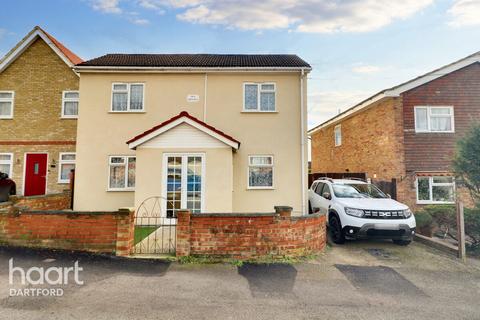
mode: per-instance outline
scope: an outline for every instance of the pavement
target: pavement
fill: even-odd
[[[466,265],[447,255],[417,242],[405,247],[382,241],[356,241],[340,245],[330,245],[322,255],[311,261],[295,264],[245,264],[238,266],[227,264],[181,264],[159,260],[122,259],[82,254],[70,254],[61,252],[0,248],[0,319],[249,319],[480,319],[480,266],[478,261],[471,261]],[[75,283],[74,272],[69,273],[67,285],[37,285],[21,283],[21,272],[17,270],[9,284],[9,260],[13,258],[13,267],[23,268],[26,273],[32,267],[73,267],[76,260],[81,270],[77,271],[80,284]],[[23,289],[63,289],[63,296],[15,296]],[[40,273],[35,269],[29,274],[32,281],[39,280]],[[56,280],[60,269],[51,269],[49,280]]]

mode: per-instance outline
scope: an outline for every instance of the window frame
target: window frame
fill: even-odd
[[[135,155],[110,155],[108,158],[108,164],[107,168],[108,172],[107,177],[108,178],[107,183],[107,191],[112,192],[130,192],[135,191],[135,187],[128,187],[128,159],[133,158],[137,159]],[[124,161],[123,166],[125,166],[125,174],[124,178],[125,180],[125,187],[121,188],[113,188],[110,186],[111,176],[110,177],[111,171],[111,167],[112,163],[111,162],[112,158],[124,158]],[[136,166],[135,168],[135,177],[136,175]]]
[[[8,93],[12,94],[12,97],[10,98],[0,98],[0,102],[10,102],[11,104],[11,110],[10,115],[0,115],[0,119],[13,119],[14,115],[14,107],[15,95],[15,91],[7,90],[0,90],[0,93]]]
[[[13,176],[13,170],[14,158],[14,154],[12,153],[5,152],[1,152],[0,155],[9,155],[10,157],[10,161],[11,162],[7,163],[7,160],[0,160],[0,163],[3,164],[8,164],[10,165],[10,169],[8,173],[10,179],[13,179],[12,174]]]
[[[79,95],[79,91],[77,90],[66,90],[62,92],[62,97],[61,114],[61,118],[64,119],[78,119],[79,105],[80,98]],[[65,112],[65,103],[68,102],[78,102],[77,113],[76,115],[66,115]],[[76,93],[78,94],[78,98],[67,98],[64,96],[68,93]]]
[[[67,164],[72,164],[76,165],[76,153],[74,152],[61,152],[59,153],[58,170],[58,183],[61,184],[66,184],[70,183],[70,179],[62,179],[61,177],[62,169],[62,165]],[[65,155],[75,155],[75,160],[62,160],[62,156]]]
[[[271,190],[275,189],[275,171],[274,156],[272,155],[258,154],[260,155],[250,155],[248,156],[247,179],[247,190]],[[270,186],[250,186],[250,168],[253,167],[267,167],[272,168],[272,185]],[[265,165],[255,165],[251,164],[251,159],[256,157],[270,157],[271,159],[271,164]]]
[[[416,179],[415,183],[416,191],[416,196],[417,204],[455,204],[456,198],[456,185],[455,178],[452,176],[417,176]],[[433,187],[436,186],[445,186],[449,187],[452,186],[453,188],[454,201],[434,201],[433,198]],[[420,200],[419,197],[419,179],[421,179],[422,178],[428,178],[429,180],[429,200]],[[439,178],[440,177],[448,177],[452,178],[452,183],[434,183],[433,179],[435,178]]]
[[[113,113],[145,113],[145,83],[139,82],[113,82],[112,85],[111,89],[111,93],[110,112]],[[115,92],[124,92],[124,90],[114,90],[114,85],[126,85],[127,87],[126,91],[127,95],[127,110],[114,110],[113,107],[113,97]],[[142,100],[143,104],[142,105],[142,109],[131,109],[130,106],[131,86],[134,85],[142,85]]]
[[[339,124],[334,127],[334,141],[335,147],[338,147],[342,145],[342,126],[343,125]],[[337,141],[337,133],[339,133],[339,144]]]
[[[249,113],[277,113],[277,87],[275,82],[244,82],[243,85],[243,107],[242,112]],[[269,93],[273,92],[275,101],[274,110],[261,110],[261,92],[262,94],[261,86],[264,85],[273,85],[274,89],[272,90],[263,90],[263,92],[267,92]],[[246,109],[246,105],[245,104],[246,100],[245,98],[246,90],[246,86],[248,85],[256,85],[257,87],[257,108],[255,109]]]
[[[418,133],[455,133],[455,122],[454,107],[452,106],[431,106],[425,105],[427,106],[415,106],[414,109],[414,120],[415,132]],[[451,130],[446,131],[432,130],[431,127],[431,120],[432,116],[431,112],[432,109],[448,109],[450,110],[450,114]],[[427,129],[419,129],[417,125],[417,110],[419,110],[420,109],[426,109],[427,111]],[[433,115],[434,118],[436,116],[434,115]]]

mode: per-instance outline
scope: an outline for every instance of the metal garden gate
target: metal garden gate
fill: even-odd
[[[145,199],[137,209],[135,215],[135,232],[133,254],[174,254],[176,247],[176,230],[177,220],[175,215],[170,212],[166,215],[162,210],[162,201],[169,202],[164,198],[159,196],[156,196]]]

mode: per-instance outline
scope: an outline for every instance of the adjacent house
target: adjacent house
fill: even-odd
[[[70,170],[75,167],[75,152],[78,106],[79,102],[79,75],[73,71],[72,66],[83,61],[53,37],[38,26],[31,30],[0,62],[0,171],[8,174],[17,183],[17,193],[27,195],[40,195],[59,192],[68,188]]]
[[[158,196],[162,199],[162,211],[165,216],[172,216],[179,208],[187,208],[195,212],[271,212],[274,205],[290,205],[296,214],[305,213],[307,174],[306,123],[307,75],[311,69],[310,65],[295,55],[223,55],[201,54],[108,54],[79,64],[74,68],[80,75],[80,102],[78,126],[74,209],[79,210],[115,210],[121,207],[138,207],[146,198]]]
[[[480,120],[480,51],[470,56],[397,86],[384,90],[309,131],[312,143],[312,172],[333,173],[362,172],[375,181],[385,181],[396,180],[397,199],[416,209],[426,204],[438,204],[453,203],[459,195],[467,204],[471,204],[471,198],[464,188],[456,182],[451,167],[456,142],[469,128],[475,122]]]

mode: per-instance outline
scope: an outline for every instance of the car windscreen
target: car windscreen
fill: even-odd
[[[336,197],[341,198],[386,198],[388,197],[375,186],[371,184],[333,184],[333,190]]]

